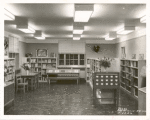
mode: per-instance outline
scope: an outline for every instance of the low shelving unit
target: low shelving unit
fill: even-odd
[[[15,59],[11,58],[6,58],[8,59],[4,59],[4,114],[12,105],[13,107],[14,101],[14,97],[15,89],[14,84],[15,86],[14,82],[15,84]]]
[[[146,61],[144,60],[138,60],[130,59],[132,60],[126,59],[121,59],[121,63],[120,68],[121,66],[120,77],[121,81],[120,86],[124,91],[136,99],[138,99],[138,92],[139,88],[143,87],[143,82],[141,77],[140,76],[140,71],[142,68],[142,67],[146,65]]]

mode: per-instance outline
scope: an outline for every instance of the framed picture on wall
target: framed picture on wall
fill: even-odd
[[[136,54],[132,54],[132,59],[136,59]]]
[[[39,57],[48,57],[48,50],[46,49],[37,49],[36,52],[36,56]]]
[[[126,58],[125,47],[121,47],[121,58],[124,59]]]
[[[139,54],[139,60],[144,60],[144,54]]]

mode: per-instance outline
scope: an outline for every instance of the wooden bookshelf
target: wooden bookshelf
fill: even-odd
[[[123,59],[119,62],[121,62],[120,69],[121,70],[120,73],[120,80],[121,78],[120,86],[124,91],[133,97],[133,98],[138,99],[138,92],[139,88],[143,87],[145,87],[141,85],[144,84],[141,82],[143,82],[141,77],[140,76],[140,70],[141,70],[144,65],[145,67],[146,61],[144,60],[133,60],[133,59],[131,60]]]
[[[96,72],[100,72],[101,70],[100,63],[99,59],[93,58],[87,58],[86,65],[86,81],[90,83],[90,84],[92,88],[92,82],[93,84],[92,79],[92,73]]]
[[[14,87],[15,83],[14,85],[15,81],[15,59],[11,58],[6,58],[8,59],[4,59],[4,113],[12,106],[13,106],[14,101],[14,97],[15,89]]]
[[[31,72],[39,72],[40,73],[39,78],[39,82],[46,82],[48,81],[44,78],[41,78],[43,77],[41,76],[46,74],[46,70],[49,69],[56,69],[57,67],[57,58],[55,57],[31,57],[30,56],[29,61],[31,64]]]
[[[15,82],[15,59],[13,58],[7,58],[9,59],[4,59],[4,80],[5,84],[7,82]]]

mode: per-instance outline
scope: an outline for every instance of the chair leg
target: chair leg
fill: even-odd
[[[25,94],[25,84],[23,87],[23,91]]]
[[[27,86],[27,92],[28,90],[28,84]]]

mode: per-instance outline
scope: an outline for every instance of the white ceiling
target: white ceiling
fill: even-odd
[[[48,38],[46,39],[71,39],[72,41],[73,31],[73,24],[75,24],[73,20],[74,14],[74,4],[68,4],[64,3],[60,4],[56,3],[57,4],[46,3],[40,4],[42,3],[34,4],[17,4],[11,3],[13,4],[5,4],[5,9],[6,9],[16,16],[25,17],[28,19],[28,22],[30,26],[36,30],[41,30],[43,34]],[[94,11],[89,21],[86,23],[80,23],[81,25],[83,24],[85,27],[80,41],[85,40],[102,40],[106,34],[110,31],[115,31],[119,30],[119,28],[123,26],[125,22],[132,22],[134,26],[141,27],[145,26],[145,24],[140,23],[139,20],[142,16],[146,15],[146,5],[144,4],[95,4],[94,2]],[[5,21],[5,31],[6,31],[19,35],[24,36],[24,37],[29,39],[33,39],[32,34],[26,34],[16,29],[14,20],[13,22],[11,22]]]

